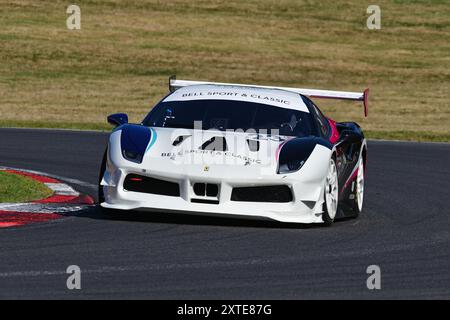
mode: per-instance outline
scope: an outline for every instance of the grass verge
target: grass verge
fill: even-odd
[[[25,202],[42,199],[48,197],[52,195],[52,191],[43,184],[36,181],[30,178],[24,177],[19,175],[6,172],[0,170],[0,203],[11,202],[11,203],[20,202]]]
[[[408,1],[378,1],[382,18],[380,30],[369,30],[366,26],[368,3],[355,0],[332,1],[280,0],[199,0],[128,0],[78,1],[81,11],[81,30],[67,30],[66,25],[68,2],[62,0],[22,1],[0,1],[0,38],[0,126],[43,127],[90,129],[106,129],[105,116],[115,112],[127,112],[134,123],[141,120],[154,104],[167,93],[167,77],[173,73],[182,78],[214,81],[356,91],[371,87],[369,118],[363,119],[360,104],[334,101],[316,101],[324,112],[337,121],[357,121],[372,138],[449,142],[450,126],[450,0]]]

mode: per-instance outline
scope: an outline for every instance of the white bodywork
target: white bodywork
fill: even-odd
[[[244,161],[231,159],[232,164],[222,163],[215,164],[211,157],[205,157],[203,163],[198,163],[190,158],[186,159],[163,157],[162,153],[172,153],[172,129],[166,128],[154,128],[158,138],[152,148],[146,153],[142,164],[133,163],[123,158],[120,146],[120,130],[113,132],[110,137],[107,167],[103,181],[105,200],[101,205],[106,208],[128,210],[154,210],[185,212],[198,212],[265,217],[284,222],[300,222],[304,223],[323,222],[321,218],[325,178],[331,153],[328,148],[318,145],[302,168],[297,173],[283,174],[276,174],[277,168],[275,157],[275,152],[270,158],[262,159],[261,164],[253,164],[245,165]],[[232,188],[240,186],[258,186],[282,184],[292,187],[294,201],[289,203],[273,203],[239,202],[230,200]],[[124,190],[122,186],[125,178],[130,172],[159,179],[179,183],[181,196],[177,197],[131,192]],[[190,199],[197,198],[193,192],[193,186],[195,182],[214,183],[219,184],[219,204],[192,203]],[[217,132],[210,131],[204,134],[206,140],[213,136],[217,136]],[[187,146],[190,148],[190,143],[183,143],[181,147]],[[277,143],[265,140],[269,143]]]
[[[263,217],[283,222],[304,223],[323,223],[322,217],[324,198],[324,189],[330,160],[333,150],[317,144],[309,157],[299,171],[285,174],[277,174],[278,156],[281,145],[291,137],[283,137],[259,136],[260,148],[259,152],[250,152],[246,144],[247,139],[252,137],[252,133],[214,131],[162,128],[149,128],[156,139],[151,143],[140,164],[129,161],[122,156],[121,145],[121,129],[115,131],[110,135],[105,175],[101,182],[106,200],[100,205],[105,208],[127,210],[174,212],[181,212],[199,214],[219,214],[254,217]],[[298,93],[284,91],[232,86],[195,85],[181,88],[167,97],[165,101],[210,98],[215,91],[214,99],[236,99],[267,104],[309,112]],[[270,185],[285,185],[292,189],[293,201],[285,203],[231,201],[232,187],[267,186]],[[137,174],[167,181],[178,183],[180,187],[180,197],[126,191],[123,187],[124,179],[129,174]],[[196,153],[203,142],[220,135],[227,135],[227,142],[231,140],[235,141],[231,152],[214,151]],[[213,183],[219,186],[219,196],[212,198],[196,196],[193,190],[193,183]],[[188,139],[178,146],[171,145],[178,135],[187,135]],[[198,199],[218,200],[217,204],[191,202],[191,200]]]

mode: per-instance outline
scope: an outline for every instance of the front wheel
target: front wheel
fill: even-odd
[[[322,217],[325,224],[327,225],[331,225],[335,219],[338,207],[338,177],[336,164],[334,158],[330,158],[329,166],[325,184],[324,199],[324,205]]]
[[[104,190],[103,192],[103,187],[101,184],[101,182],[104,176],[104,174],[106,170],[107,154],[108,150],[106,149],[103,157],[99,173],[98,184],[98,207],[100,212],[105,215],[109,217],[113,217],[118,215],[119,212],[117,210],[105,208],[100,205],[101,203],[105,201]]]
[[[103,191],[103,187],[101,184],[106,168],[107,154],[107,148],[104,153],[100,169],[99,173],[98,184],[98,204],[100,204],[105,201],[104,193]]]

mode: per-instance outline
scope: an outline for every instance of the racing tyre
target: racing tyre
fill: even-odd
[[[105,151],[100,169],[99,173],[98,184],[98,207],[101,213],[108,216],[113,216],[118,213],[114,210],[101,207],[100,204],[105,201],[104,192],[103,193],[103,188],[100,184],[103,178],[106,168],[107,154],[107,150],[105,150]]]
[[[334,158],[330,158],[328,171],[325,183],[324,202],[323,214],[322,215],[323,220],[326,225],[331,225],[333,222],[336,216],[338,208],[338,177],[336,164]]]
[[[106,149],[105,151],[99,173],[98,184],[98,207],[101,213],[111,218],[117,216],[120,212],[117,210],[105,208],[100,206],[101,203],[105,201],[104,192],[103,193],[103,188],[100,184],[103,178],[106,168],[107,154],[108,150]]]
[[[359,160],[358,167],[358,171],[355,183],[356,183],[355,189],[355,193],[354,197],[351,201],[350,203],[355,217],[359,216],[361,212],[363,207],[364,193],[364,181],[365,177],[364,166],[364,162],[362,158]]]

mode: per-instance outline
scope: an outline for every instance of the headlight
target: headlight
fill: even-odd
[[[125,150],[122,150],[123,157],[127,160],[130,161],[138,163],[141,163],[142,161],[142,155],[138,153],[133,152]]]
[[[303,138],[295,138],[288,141],[285,144],[281,145],[281,150],[279,150],[278,160],[279,162],[278,170],[278,174],[282,174],[291,173],[295,172],[301,169],[313,151],[317,143],[316,139],[309,137],[305,137]]]
[[[306,162],[306,158],[305,160],[290,160],[285,163],[281,164],[280,164],[279,168],[278,173],[282,174],[283,173],[290,173],[298,171],[304,164]]]
[[[127,160],[138,164],[142,163],[142,161],[148,145],[152,136],[151,129],[141,125],[127,124],[121,126],[121,146],[122,156]]]

